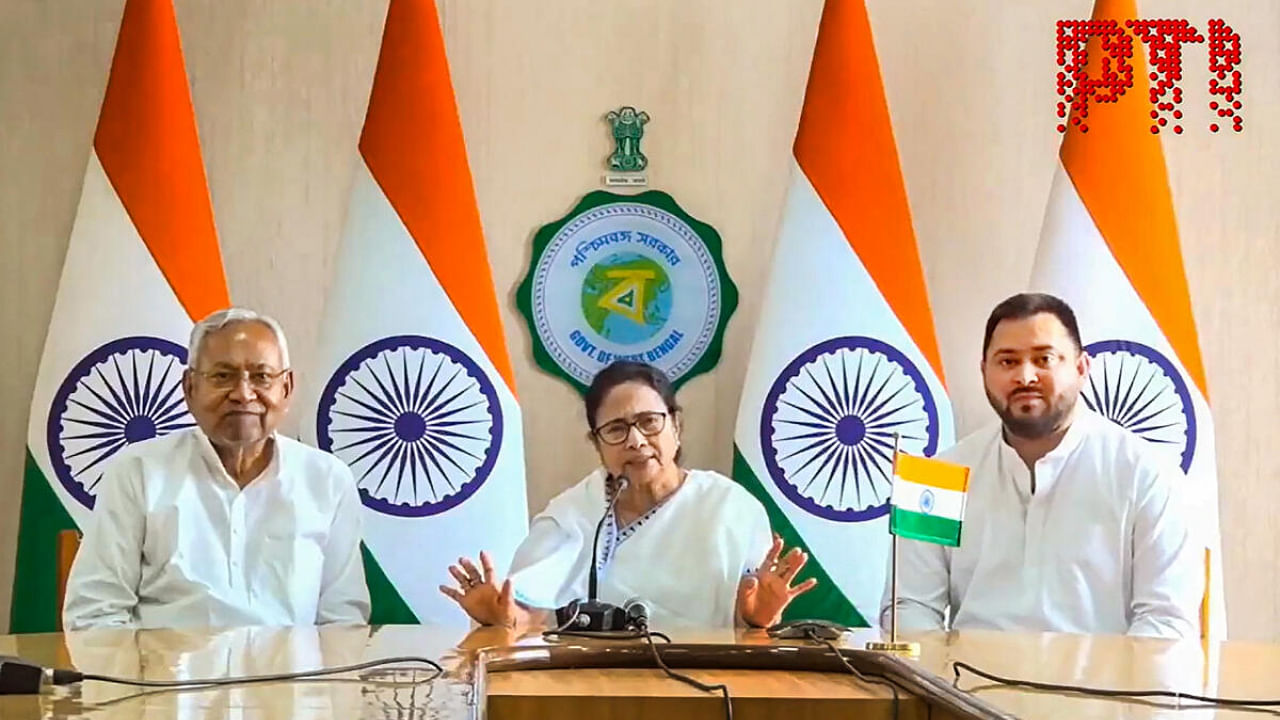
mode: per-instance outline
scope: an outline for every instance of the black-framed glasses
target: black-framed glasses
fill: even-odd
[[[605,423],[592,431],[600,441],[610,445],[618,445],[624,443],[629,436],[632,427],[638,429],[643,436],[650,437],[660,434],[665,427],[668,412],[643,412],[637,414],[630,420],[621,418]]]
[[[289,370],[288,368],[274,372],[266,370],[234,370],[227,368],[219,368],[209,371],[190,369],[191,374],[201,376],[212,388],[220,390],[228,390],[236,386],[243,380],[247,379],[250,386],[256,391],[266,391],[272,389],[275,385]]]

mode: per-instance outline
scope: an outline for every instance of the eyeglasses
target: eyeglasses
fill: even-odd
[[[626,441],[629,436],[632,427],[637,428],[643,436],[650,437],[657,435],[665,428],[667,413],[663,412],[643,412],[638,414],[632,420],[617,419],[604,424],[596,428],[593,432],[603,443],[611,445],[619,445]]]
[[[264,391],[272,389],[275,385],[290,369],[286,368],[277,372],[262,370],[241,370],[217,369],[210,371],[190,370],[191,374],[203,377],[212,388],[220,390],[230,390],[246,379],[253,390]]]

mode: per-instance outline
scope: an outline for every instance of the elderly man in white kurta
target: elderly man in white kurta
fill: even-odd
[[[254,625],[366,624],[370,608],[359,546],[361,531],[359,496],[350,470],[335,457],[278,435],[275,430],[288,408],[293,388],[286,341],[277,322],[252,311],[233,309],[213,314],[194,328],[183,383],[185,400],[198,426],[136,444],[120,452],[104,472],[94,510],[69,578],[63,615],[66,629],[108,626],[157,627],[206,627]]]
[[[1198,609],[1203,593],[1202,555],[1192,535],[1182,473],[1144,440],[1090,410],[1077,399],[1090,370],[1072,310],[1058,298],[1040,293],[1013,296],[996,307],[987,323],[982,366],[986,394],[1002,422],[967,437],[940,457],[972,468],[961,541],[958,549],[900,539],[898,623],[904,629],[970,628],[1179,637],[1194,637],[1199,631]],[[886,587],[880,624],[888,625],[890,594]]]

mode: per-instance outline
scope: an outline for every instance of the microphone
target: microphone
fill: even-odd
[[[19,694],[35,694],[39,693],[44,681],[44,672],[41,666],[10,656],[0,656],[0,695]]]
[[[606,512],[601,518],[596,527],[593,542],[591,564],[589,569],[588,586],[588,602],[594,602],[598,596],[598,572],[597,555],[600,536],[604,524],[613,512],[620,497],[629,484],[629,479],[621,474],[616,478],[617,489],[607,508]]]
[[[627,614],[623,609],[613,604],[598,600],[598,549],[600,537],[605,521],[610,517],[622,493],[629,484],[629,479],[620,475],[615,478],[617,489],[604,514],[597,524],[593,540],[591,560],[588,576],[588,598],[584,601],[574,601],[556,610],[557,623],[563,629],[572,629],[590,632],[622,630],[627,627]]]
[[[44,687],[50,685],[65,685],[81,681],[83,677],[79,672],[67,670],[49,668],[12,656],[0,656],[0,695],[26,695],[39,694]]]

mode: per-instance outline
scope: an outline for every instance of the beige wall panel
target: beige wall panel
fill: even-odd
[[[686,442],[690,463],[727,472],[740,389],[780,212],[821,0],[540,0],[438,0],[457,96],[525,421],[530,507],[535,511],[593,464],[577,394],[532,364],[529,335],[512,296],[529,263],[532,231],[561,215],[599,182],[611,143],[602,113],[625,103],[652,115],[645,140],[652,186],[672,193],[689,212],[720,230],[730,271],[742,294],[717,371],[686,384],[679,399],[688,408]],[[1089,0],[868,0],[958,430],[966,433],[991,419],[976,368],[983,320],[993,303],[1025,287],[1056,161],[1054,21],[1089,14]],[[386,7],[385,0],[175,0],[232,297],[278,316],[290,333],[296,364],[303,367],[317,340]],[[1245,133],[1209,134],[1204,45],[1185,50],[1183,106],[1188,132],[1164,141],[1217,426],[1227,587],[1233,636],[1280,640],[1280,500],[1272,488],[1280,466],[1269,446],[1280,411],[1280,285],[1273,280],[1278,264],[1280,152],[1273,129],[1280,120],[1280,5],[1268,0],[1164,0],[1158,16],[1187,18],[1204,30],[1210,17],[1225,17],[1244,37]],[[7,621],[28,405],[117,29],[122,0],[6,0],[0,7],[0,367],[0,491],[12,501],[0,504],[0,631]]]

